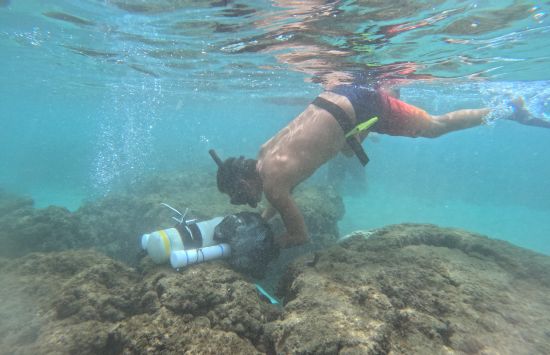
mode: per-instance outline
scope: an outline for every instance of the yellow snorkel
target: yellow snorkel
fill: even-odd
[[[367,130],[372,126],[378,121],[378,117],[375,116],[366,121],[361,123],[357,125],[351,130],[344,135],[346,139],[350,137],[354,136],[362,132]]]
[[[353,127],[350,118],[342,108],[330,101],[319,96],[311,103],[314,105],[330,113],[336,120],[344,133],[346,141],[361,163],[364,167],[368,163],[369,159],[362,146],[360,140],[354,136],[368,129],[378,121],[378,117],[374,117]]]

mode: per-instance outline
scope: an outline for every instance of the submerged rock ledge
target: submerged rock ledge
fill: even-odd
[[[135,269],[93,251],[70,251],[30,254],[23,258],[0,260],[0,318],[0,353],[13,354],[146,354],[163,353],[240,354],[550,354],[550,258],[506,243],[463,231],[428,225],[393,225],[372,232],[357,232],[337,245],[301,257],[291,264],[280,283],[279,294],[285,301],[284,308],[280,309],[266,303],[260,298],[251,282],[219,261],[195,266],[178,273],[166,267],[154,267],[145,263]]]

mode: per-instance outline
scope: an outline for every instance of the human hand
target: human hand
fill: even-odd
[[[296,246],[302,245],[306,243],[310,240],[308,236],[300,237],[291,236],[290,234],[286,233],[276,238],[276,242],[280,248],[284,249]]]

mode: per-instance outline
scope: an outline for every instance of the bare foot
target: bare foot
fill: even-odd
[[[518,97],[512,100],[511,100],[510,104],[513,109],[513,113],[512,114],[508,119],[519,122],[523,122],[529,119],[530,115],[529,111],[525,108],[525,103],[523,98],[522,97]]]

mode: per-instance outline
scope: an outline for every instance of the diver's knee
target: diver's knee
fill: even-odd
[[[442,135],[443,135],[444,132],[441,131],[441,129],[427,129],[420,132],[419,132],[418,136],[426,138],[436,138]]]
[[[420,131],[418,135],[422,137],[429,138],[436,138],[446,133],[447,132],[446,127],[447,126],[436,120],[432,120],[429,125]]]

